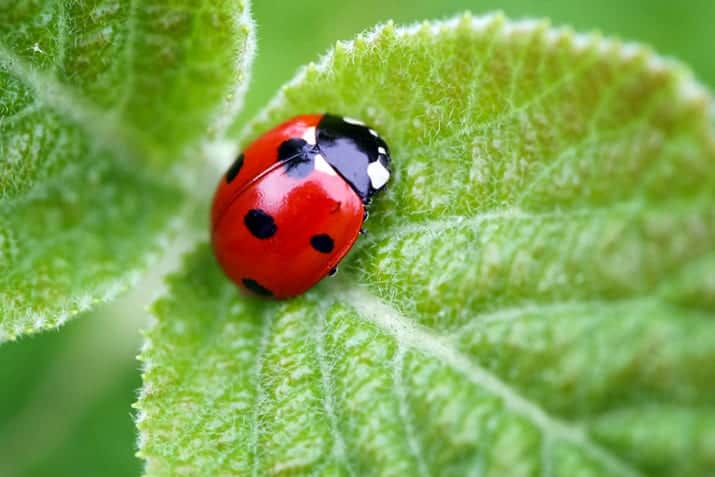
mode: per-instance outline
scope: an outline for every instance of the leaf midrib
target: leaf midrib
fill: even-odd
[[[436,359],[464,376],[472,382],[501,399],[505,407],[536,425],[542,432],[545,439],[558,439],[576,446],[604,465],[616,474],[631,477],[644,477],[640,471],[591,439],[583,428],[553,417],[537,404],[523,397],[498,377],[480,366],[467,356],[457,350],[445,339],[403,315],[393,306],[365,289],[355,284],[343,286],[333,286],[331,290],[339,302],[345,303],[352,307],[361,317],[384,331],[394,339],[398,346],[414,350]]]
[[[126,146],[134,143],[129,139],[137,136],[138,132],[118,122],[115,114],[111,111],[102,110],[78,95],[67,86],[48,74],[33,67],[0,42],[0,65],[4,66],[17,79],[31,89],[36,101],[56,112],[62,116],[67,117],[86,132],[91,143],[102,146],[113,146],[119,151],[127,151],[116,146]]]

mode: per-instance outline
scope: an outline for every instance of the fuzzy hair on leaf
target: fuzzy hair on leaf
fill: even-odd
[[[244,144],[279,122],[297,114],[324,111],[357,118],[377,128],[391,146],[395,177],[385,195],[374,202],[365,236],[342,264],[339,278],[324,281],[303,297],[281,303],[243,298],[218,269],[206,244],[188,255],[181,271],[169,280],[169,292],[157,302],[141,355],[144,385],[137,405],[141,455],[146,461],[146,475],[388,475],[701,476],[713,468],[715,367],[702,365],[715,362],[715,151],[711,98],[684,67],[642,46],[550,26],[544,21],[513,22],[500,15],[468,16],[404,27],[387,24],[338,45],[321,60],[302,69],[243,132]]]

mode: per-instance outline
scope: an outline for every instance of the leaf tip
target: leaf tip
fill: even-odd
[[[474,29],[483,29],[485,30],[495,28],[501,30],[508,23],[508,19],[505,13],[500,10],[495,11],[495,12],[484,15],[474,16],[469,12],[471,18],[471,22],[470,26]]]
[[[459,19],[459,24],[463,26],[470,25],[471,25],[474,20],[474,16],[471,11],[465,11],[458,17]]]
[[[352,48],[352,44],[348,42],[344,41],[337,41],[333,47],[332,56],[334,61],[342,59],[346,57],[350,52]],[[310,65],[309,67],[304,69],[304,72],[308,72]],[[314,62],[310,63],[315,66]]]
[[[318,65],[314,62],[310,62],[305,68],[304,72],[306,80],[311,81],[311,80],[315,80],[319,75],[319,69]]]
[[[388,34],[393,33],[396,27],[394,20],[390,19],[383,25],[381,29],[384,33]]]

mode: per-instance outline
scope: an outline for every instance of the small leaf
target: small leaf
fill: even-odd
[[[109,299],[127,286],[173,236],[195,202],[185,183],[198,180],[195,170],[202,165],[200,149],[204,143],[220,139],[240,105],[253,49],[253,32],[245,1],[123,1],[78,2],[34,0],[8,3],[0,8],[0,203],[0,340],[59,324],[95,302]]]
[[[387,25],[338,46],[317,65],[310,65],[288,84],[246,133],[247,140],[281,120],[299,113],[327,111],[363,119],[381,132],[393,149],[394,183],[373,203],[367,230],[340,269],[339,278],[326,281],[304,296],[284,303],[243,298],[219,270],[206,245],[188,257],[182,273],[171,278],[169,294],[155,305],[156,323],[148,330],[143,353],[144,385],[139,402],[140,453],[147,461],[147,475],[269,475],[702,476],[715,466],[715,324],[713,258],[715,254],[715,142],[711,120],[712,100],[684,69],[640,46],[550,28],[543,22],[509,22],[498,16],[465,18],[402,29]]]

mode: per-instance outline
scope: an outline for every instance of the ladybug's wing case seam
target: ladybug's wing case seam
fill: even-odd
[[[328,274],[348,252],[359,234],[364,212],[363,204],[355,192],[340,176],[316,170],[306,177],[298,179],[291,177],[282,170],[273,168],[270,173],[263,175],[261,181],[255,181],[228,207],[215,227],[212,240],[217,258],[227,274],[238,284],[256,283],[278,298],[286,298],[304,292]],[[251,223],[258,218],[271,223],[269,228]]]
[[[286,298],[302,293],[329,274],[349,251],[360,233],[372,195],[384,187],[390,176],[390,154],[387,145],[375,131],[358,121],[326,114],[298,116],[277,126],[254,141],[232,165],[219,183],[213,202],[211,214],[211,240],[218,262],[229,277],[241,287],[259,295]]]
[[[220,222],[225,212],[238,197],[246,190],[265,176],[272,173],[274,170],[285,167],[284,162],[275,162],[274,164],[241,186],[241,188],[232,192],[228,199],[224,201],[221,211],[216,213],[212,226],[212,232]]]
[[[302,137],[307,130],[314,129],[324,115],[321,114],[299,116],[284,122],[263,134],[245,148],[239,158],[243,156],[243,161],[235,161],[233,165],[238,165],[238,169],[231,172],[231,168],[220,180],[213,201],[211,215],[212,229],[214,229],[218,219],[242,191],[260,175],[277,163],[279,158],[278,153],[280,145],[287,140]]]

